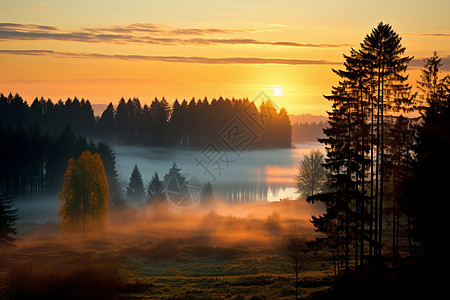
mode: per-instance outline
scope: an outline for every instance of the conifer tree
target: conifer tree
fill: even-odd
[[[145,196],[145,191],[143,182],[141,174],[137,165],[135,165],[133,169],[131,174],[129,183],[127,187],[127,196],[129,199],[136,200],[144,200]]]
[[[202,188],[200,202],[201,205],[206,208],[212,208],[215,202],[215,198],[214,193],[212,186],[210,182],[207,182]]]
[[[116,168],[116,157],[114,153],[108,144],[101,142],[96,146],[92,147],[94,151],[99,153],[102,159],[106,174],[108,182],[108,186],[111,204],[116,207],[121,207],[125,204],[125,200],[123,196],[123,192],[120,183],[119,184],[118,172]]]
[[[416,158],[412,165],[413,175],[404,183],[406,204],[414,223],[412,234],[413,239],[421,245],[429,262],[436,265],[440,263],[446,249],[442,244],[442,238],[445,234],[447,218],[446,209],[439,209],[439,205],[447,200],[448,188],[448,177],[444,172],[450,168],[450,158],[448,154],[450,150],[450,75],[440,77],[441,58],[435,52],[431,58],[425,60],[421,80],[417,83],[421,89],[421,97],[424,101],[421,116],[421,122],[417,129],[414,150]],[[436,170],[437,165],[444,173]],[[436,205],[430,204],[432,200]]]
[[[103,112],[100,118],[97,122],[97,134],[101,137],[106,138],[108,138],[113,137],[112,136],[115,131],[115,122],[114,117],[115,111],[114,107],[112,103],[111,102]]]
[[[181,168],[178,168],[176,162],[173,162],[173,164],[169,171],[164,177],[164,182],[167,183],[172,180],[176,180],[176,181],[179,186],[183,185],[187,183],[186,179],[181,173]]]
[[[151,180],[148,185],[147,192],[147,194],[148,202],[152,204],[159,203],[164,203],[166,200],[166,196],[165,194],[163,182],[159,179],[159,176],[157,172],[155,172],[151,179]]]
[[[392,139],[388,138],[396,124],[402,128],[402,112],[411,108],[410,86],[406,82],[408,76],[404,74],[407,64],[412,58],[403,56],[405,49],[401,44],[401,39],[390,25],[380,23],[365,38],[359,50],[352,49],[349,55],[344,55],[344,70],[333,70],[340,78],[339,84],[332,88],[332,94],[324,97],[332,102],[332,110],[329,114],[329,125],[324,131],[326,138],[318,140],[326,145],[327,153],[324,166],[328,171],[328,180],[332,191],[307,198],[311,201],[323,201],[327,206],[325,215],[313,218],[314,225],[327,233],[335,251],[340,251],[339,245],[343,245],[345,269],[349,268],[350,252],[353,251],[355,266],[364,262],[365,250],[365,242],[369,242],[369,255],[371,255],[373,246],[376,255],[381,255],[384,206],[385,198],[386,192],[392,188],[387,182],[386,169],[394,148]],[[407,137],[407,132],[396,132],[402,135],[396,140],[402,140]],[[406,145],[397,145],[396,151],[403,151]],[[368,224],[369,234],[365,233]]]
[[[389,24],[384,24],[380,22],[377,27],[373,29],[371,33],[366,36],[361,46],[360,54],[370,72],[371,80],[372,84],[370,92],[375,103],[373,107],[376,111],[376,121],[371,125],[375,128],[372,147],[375,148],[375,164],[374,199],[374,215],[372,220],[374,224],[374,234],[373,238],[376,246],[375,253],[381,256],[383,213],[383,208],[385,189],[385,165],[386,167],[385,131],[389,129],[389,121],[393,119],[387,117],[390,113],[398,111],[406,105],[410,100],[409,96],[410,86],[406,83],[408,78],[405,72],[407,68],[407,64],[411,61],[412,57],[404,56],[406,48],[401,45],[401,38],[392,28]]]
[[[12,199],[8,197],[5,193],[0,193],[0,248],[6,246],[14,246],[13,242],[15,239],[11,236],[16,234],[15,223],[17,219],[17,208],[14,208],[14,205]]]

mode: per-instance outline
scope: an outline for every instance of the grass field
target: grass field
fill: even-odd
[[[307,237],[312,237],[313,231],[307,219],[294,219],[299,202],[291,201],[284,203],[256,204],[250,211],[248,207],[237,207],[241,213],[234,214],[224,209],[213,212],[200,211],[156,212],[150,209],[144,212],[131,209],[125,212],[111,213],[107,231],[87,234],[74,234],[62,233],[58,223],[37,224],[18,223],[18,234],[15,248],[4,251],[0,259],[2,297],[8,299],[210,299],[295,299],[294,278],[284,257],[282,248],[283,236],[293,225]],[[314,254],[310,253],[305,258],[302,268],[299,291],[301,296],[329,287],[333,276],[332,263],[326,252],[320,251]],[[252,214],[243,214],[244,209]]]

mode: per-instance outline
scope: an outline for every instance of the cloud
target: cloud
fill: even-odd
[[[93,59],[116,59],[134,61],[160,61],[165,62],[188,63],[211,64],[268,64],[291,65],[328,65],[341,64],[341,62],[335,62],[324,60],[308,60],[284,58],[269,58],[247,57],[237,57],[213,58],[205,57],[173,56],[160,56],[138,55],[105,54],[95,53],[86,53],[64,52],[49,50],[0,50],[0,54],[15,55],[38,56],[50,56],[64,58]]]
[[[59,30],[57,27],[53,26],[44,25],[30,24],[10,23],[0,23],[0,30],[27,30],[40,30],[55,31]]]
[[[450,33],[403,33],[403,35],[408,36],[413,36],[430,37],[450,37]]]
[[[84,28],[83,30],[90,32],[111,32],[144,33],[149,33],[167,35],[196,35],[219,34],[232,34],[246,32],[251,32],[256,30],[248,29],[226,29],[208,28],[204,29],[192,28],[171,28],[165,25],[149,23],[136,23],[132,24],[120,25],[115,25],[107,27],[99,28]]]
[[[441,56],[441,61],[442,65],[440,69],[442,71],[450,71],[450,55],[446,55],[448,56]],[[415,68],[422,68],[424,64],[424,59],[426,58],[415,58],[409,63],[408,67]]]
[[[307,43],[287,42],[281,41],[275,42],[265,41],[261,41],[254,39],[234,38],[236,39],[206,39],[198,38],[196,39],[190,39],[181,41],[181,42],[191,44],[207,45],[218,44],[232,44],[237,45],[241,44],[252,45],[269,45],[280,46],[303,47],[314,47],[319,48],[332,47],[332,48],[336,47],[340,47],[351,46],[350,44],[317,44]]]
[[[69,41],[93,43],[107,43],[126,44],[133,43],[167,45],[264,45],[298,47],[314,47],[319,48],[352,46],[349,44],[331,44],[321,43],[317,44],[307,43],[300,43],[288,41],[261,41],[256,39],[244,38],[205,38],[201,37],[189,38],[181,38],[177,36],[197,36],[219,34],[235,34],[256,31],[249,29],[219,29],[215,28],[199,29],[193,29],[171,28],[167,26],[149,23],[138,23],[119,26],[113,26],[101,28],[85,28],[78,30],[65,32],[56,27],[43,25],[10,23],[0,23],[0,40],[6,41],[11,40],[50,40]]]

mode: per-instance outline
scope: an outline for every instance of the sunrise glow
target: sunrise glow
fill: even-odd
[[[29,1],[4,1],[0,10],[0,61],[3,71],[0,76],[0,93],[18,93],[30,103],[35,97],[50,98],[55,101],[75,97],[88,99],[94,104],[116,103],[121,98],[139,97],[142,103],[149,103],[156,97],[165,97],[170,103],[177,99],[232,97],[253,99],[262,91],[283,99],[283,104],[290,114],[310,113],[324,116],[331,106],[323,97],[338,80],[331,71],[342,63],[342,55],[359,44],[367,32],[380,21],[390,22],[401,35],[408,55],[416,57],[411,66],[411,81],[415,82],[417,76],[416,67],[436,49],[446,60],[450,52],[449,23],[439,20],[447,20],[448,2],[438,1],[439,10],[417,1],[408,5],[401,14],[393,14],[401,4],[385,1],[374,3],[364,1],[348,4],[331,1],[309,3],[286,1],[228,1],[223,3],[196,1],[173,1],[172,5],[137,0],[124,2],[98,1],[77,1],[76,5],[66,1],[47,1],[40,3]],[[283,88],[267,90],[268,86],[279,80],[283,80]],[[427,28],[417,27],[417,19],[427,24]],[[355,11],[365,12],[358,15]],[[350,5],[352,10],[345,9]]]
[[[282,94],[282,89],[278,87],[276,89],[275,87],[273,92],[275,96],[281,96]]]
[[[448,258],[444,245],[447,215],[444,208],[449,177],[444,171],[450,170],[450,0],[360,1],[229,0],[225,1],[185,0],[156,1],[66,0],[0,0],[0,300],[27,299],[225,299],[234,300],[277,299],[434,299],[446,294],[443,264]]]

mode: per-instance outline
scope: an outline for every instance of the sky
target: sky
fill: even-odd
[[[342,67],[343,54],[349,54],[351,47],[358,48],[364,37],[380,22],[389,23],[402,38],[402,43],[406,48],[406,55],[415,57],[408,70],[413,85],[418,76],[422,61],[436,50],[443,59],[445,72],[450,70],[450,1],[366,1],[330,0],[302,1],[298,0],[258,1],[217,1],[189,0],[144,1],[92,0],[64,1],[60,0],[40,2],[27,0],[15,1],[1,0],[0,6],[0,92],[6,95],[18,93],[30,104],[35,97],[51,98],[54,102],[75,97],[87,99],[93,104],[117,103],[121,97],[128,98],[138,97],[142,104],[149,104],[156,96],[159,100],[164,96],[170,103],[177,99],[232,97],[253,100],[263,91],[280,107],[285,107],[290,114],[306,114],[325,115],[331,106],[324,97],[339,80],[330,69]]]

